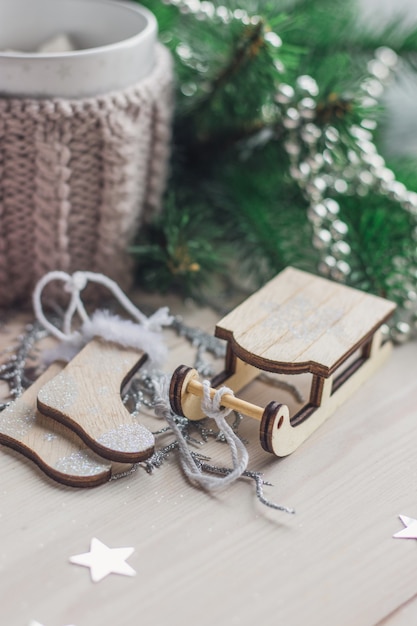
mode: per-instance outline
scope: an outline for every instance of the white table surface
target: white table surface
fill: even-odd
[[[59,485],[42,474],[30,461],[2,445],[0,452],[0,573],[0,623],[9,626],[28,626],[33,619],[46,626],[128,626],[146,624],[153,626],[215,625],[358,626],[412,624],[417,618],[417,540],[393,540],[392,535],[402,528],[398,513],[417,518],[417,348],[412,343],[395,349],[389,361],[295,453],[284,459],[277,459],[262,450],[258,442],[258,424],[245,417],[240,433],[249,441],[250,469],[260,470],[274,486],[265,488],[266,498],[296,508],[295,516],[268,509],[255,499],[253,483],[243,478],[219,495],[209,495],[187,483],[174,455],[150,476],[142,469],[130,477],[92,489],[76,489]],[[69,557],[89,550],[91,537],[97,537],[111,548],[131,546],[136,550],[127,562],[138,572],[134,578],[111,575],[94,584],[87,569],[69,563]],[[212,329],[219,316],[190,305],[182,309],[189,324]],[[191,364],[192,351],[184,341],[170,336],[170,369],[182,362]],[[242,396],[260,404],[267,400],[264,387],[255,381]],[[3,347],[13,345],[13,334],[0,333]],[[221,447],[218,463],[229,464],[226,448]],[[209,445],[201,451],[217,455],[219,446]],[[19,318],[8,327],[17,330],[21,322]]]

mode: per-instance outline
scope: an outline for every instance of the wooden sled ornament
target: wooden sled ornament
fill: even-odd
[[[260,439],[263,449],[280,457],[290,454],[314,432],[387,358],[391,349],[391,342],[383,342],[381,327],[395,311],[395,304],[386,300],[289,267],[222,319],[215,328],[215,336],[227,340],[227,350],[224,371],[212,380],[213,387],[225,385],[237,393],[263,371],[280,374],[313,374],[309,400],[296,414],[290,417],[288,406],[272,401],[264,408],[243,401],[232,395],[223,395],[222,404],[260,421]],[[170,387],[170,400],[173,411],[192,420],[204,418],[201,408],[202,387],[196,371],[181,365],[173,374]]]

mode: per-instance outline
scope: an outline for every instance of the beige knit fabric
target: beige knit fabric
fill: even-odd
[[[163,46],[158,45],[156,65],[151,75],[138,84],[123,91],[81,100],[0,98],[0,306],[7,306],[20,300],[28,300],[36,281],[48,271],[60,269],[71,273],[79,269],[103,272],[125,287],[130,277],[130,265],[126,249],[144,218],[158,209],[166,177],[172,107],[172,68],[170,55]]]

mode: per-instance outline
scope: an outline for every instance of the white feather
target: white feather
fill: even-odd
[[[156,332],[142,325],[120,317],[107,311],[101,310],[97,310],[88,321],[83,324],[81,331],[86,343],[94,337],[101,337],[107,341],[126,347],[133,348],[141,350],[147,354],[153,365],[161,365],[167,356],[167,350],[160,332]]]
[[[63,341],[53,349],[45,351],[43,361],[48,364],[56,360],[68,362],[90,341],[95,337],[100,337],[107,341],[126,347],[144,351],[148,356],[151,367],[160,367],[166,359],[167,351],[161,333],[155,331],[144,325],[128,320],[104,310],[98,310],[93,313],[92,317],[83,324],[79,332],[75,333],[67,340]]]

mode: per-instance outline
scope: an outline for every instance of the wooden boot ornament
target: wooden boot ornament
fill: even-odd
[[[97,454],[112,461],[122,463],[135,463],[143,461],[154,453],[154,435],[129,413],[121,400],[121,390],[134,373],[149,359],[156,362],[163,358],[165,350],[159,330],[160,326],[170,322],[166,309],[161,309],[151,318],[146,318],[130,301],[115,283],[103,275],[87,272],[78,272],[72,276],[62,272],[51,272],[38,283],[34,293],[34,307],[37,318],[47,330],[61,341],[65,351],[72,348],[74,352],[64,370],[43,386],[38,393],[37,406],[41,413],[54,419],[73,431]],[[135,321],[127,320],[98,310],[90,319],[82,303],[80,293],[89,280],[108,288]],[[52,280],[62,280],[71,295],[62,331],[56,328],[44,315],[41,302],[43,288]],[[83,323],[81,330],[74,333],[71,329],[72,318],[77,312]]]
[[[63,364],[53,363],[48,368],[23,394],[0,413],[0,443],[16,450],[37,464],[40,469],[50,477],[59,482],[74,487],[93,487],[106,482],[113,476],[130,470],[131,466],[112,462],[98,456],[91,451],[78,436],[58,422],[43,415],[37,409],[36,403],[38,391],[51,380],[58,376],[63,368]]]

